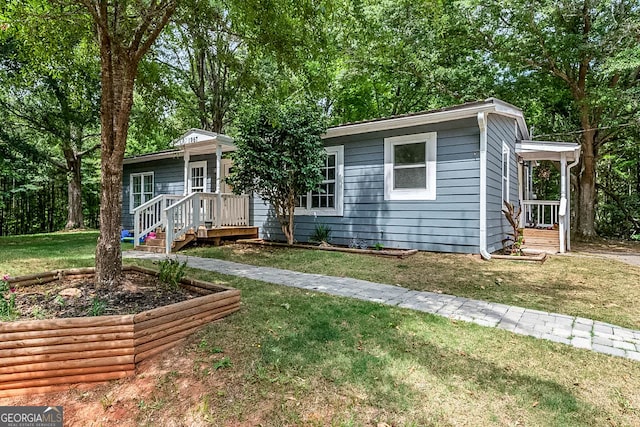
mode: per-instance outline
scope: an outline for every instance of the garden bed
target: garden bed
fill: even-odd
[[[241,239],[236,241],[238,243],[265,246],[286,247],[290,248],[307,249],[353,253],[374,255],[390,257],[405,258],[418,252],[418,250],[414,249],[407,250],[405,249],[363,249],[340,246],[323,245],[301,244],[299,243],[290,245],[286,243],[268,241],[261,239]]]
[[[135,374],[137,364],[179,343],[201,326],[238,310],[240,305],[240,290],[184,277],[180,282],[181,291],[173,293],[182,301],[172,302],[165,297],[157,301],[162,305],[151,309],[137,298],[133,298],[134,305],[144,310],[136,313],[89,317],[71,317],[40,320],[24,320],[0,323],[0,397],[24,394],[34,394],[68,389],[71,384],[103,382]],[[42,286],[46,283],[55,290],[56,282],[82,281],[94,275],[94,269],[75,269],[14,278],[10,279],[9,284],[20,290]],[[155,271],[134,266],[127,266],[122,269],[128,274],[147,276],[147,281],[137,285],[144,289],[157,274]]]

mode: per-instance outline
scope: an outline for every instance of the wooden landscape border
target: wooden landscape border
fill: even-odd
[[[390,257],[396,257],[402,259],[415,254],[418,253],[418,249],[362,249],[337,246],[324,246],[309,244],[294,244],[290,245],[286,243],[269,241],[262,239],[238,239],[235,243],[244,244],[248,244],[262,246],[270,246],[291,248],[330,251],[363,254]]]
[[[203,296],[142,312],[134,315],[118,315],[78,318],[0,322],[0,397],[42,393],[66,390],[73,384],[97,383],[134,375],[137,364],[181,342],[201,326],[239,310],[240,304],[240,290],[189,278],[182,278],[180,286]],[[83,268],[57,271],[9,279],[11,284],[18,287],[54,281],[64,277],[93,276],[95,268]],[[157,271],[136,266],[124,266],[122,271],[133,271],[158,276]]]

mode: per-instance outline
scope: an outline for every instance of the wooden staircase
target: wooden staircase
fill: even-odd
[[[523,249],[537,252],[558,253],[560,250],[560,240],[559,230],[555,229],[548,230],[548,229],[525,228],[523,231],[524,242]]]
[[[198,229],[196,233],[192,228],[179,238],[175,239],[171,246],[171,252],[175,253],[188,245],[192,242],[201,241],[217,246],[221,244],[223,240],[232,240],[254,238],[258,238],[258,227],[233,227],[207,228],[203,226]],[[166,233],[158,229],[156,235],[156,239],[148,239],[141,245],[134,248],[137,250],[158,253],[165,253],[166,237]]]

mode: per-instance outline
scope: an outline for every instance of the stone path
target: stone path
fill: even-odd
[[[434,314],[450,318],[474,323],[488,327],[494,327],[520,334],[549,340],[593,351],[640,361],[640,331],[625,328],[585,318],[571,316],[435,293],[410,290],[402,287],[349,278],[327,276],[297,272],[267,267],[259,267],[215,259],[178,255],[179,260],[186,260],[190,267],[282,285],[396,306]],[[155,260],[165,259],[165,255],[134,251],[124,252],[122,257]]]

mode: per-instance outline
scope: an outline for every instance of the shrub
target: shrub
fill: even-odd
[[[316,224],[313,234],[309,237],[310,242],[323,243],[328,243],[331,239],[331,234],[332,230],[331,227],[325,224]]]
[[[185,275],[187,263],[186,261],[180,262],[176,259],[168,258],[159,262],[159,279],[163,284],[167,285],[170,289],[177,290],[179,289],[179,284],[181,280]]]

